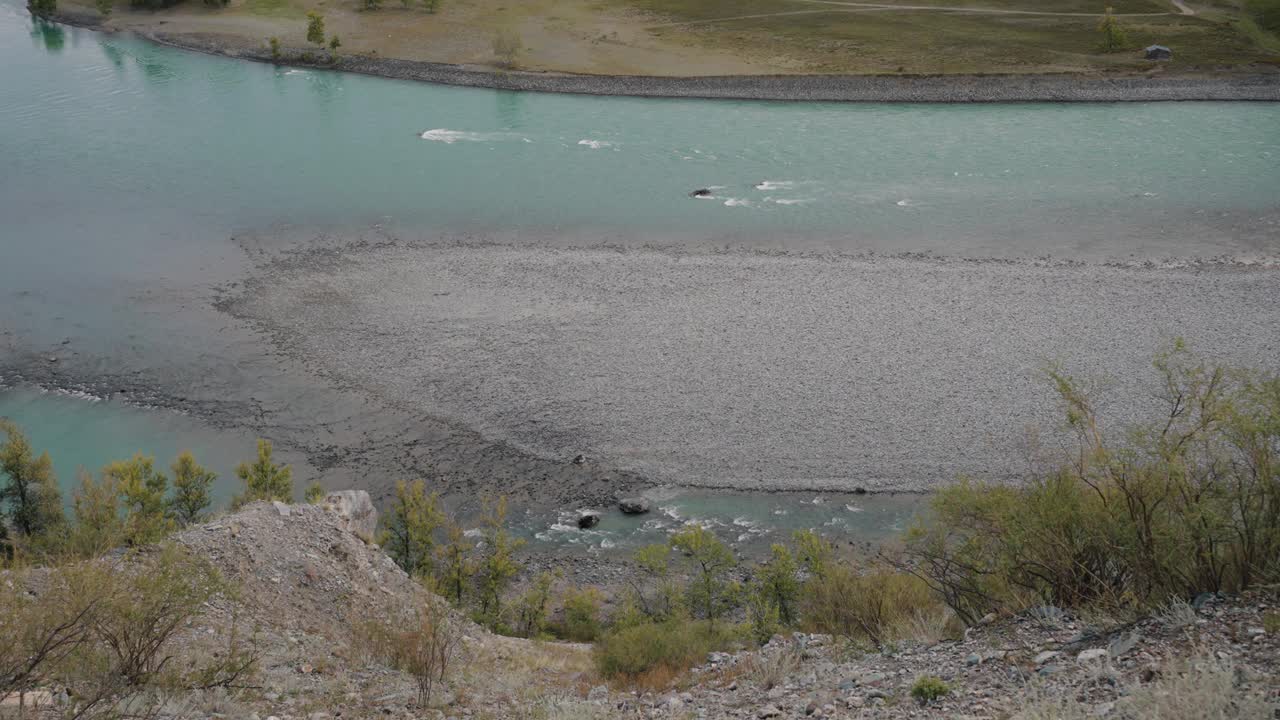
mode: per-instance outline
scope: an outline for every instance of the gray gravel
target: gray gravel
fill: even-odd
[[[1039,428],[1052,443],[1058,418],[1042,369],[1057,360],[1079,376],[1108,378],[1109,417],[1129,422],[1152,407],[1151,356],[1175,334],[1233,364],[1280,369],[1280,272],[1272,267],[1211,265],[1171,268],[890,258],[811,257],[463,246],[394,246],[302,256],[266,269],[232,307],[272,330],[284,351],[324,374],[420,413],[450,418],[488,438],[543,458],[588,457],[659,480],[687,485],[780,489],[918,489],[962,475],[1008,479],[1027,470],[1026,428]]]

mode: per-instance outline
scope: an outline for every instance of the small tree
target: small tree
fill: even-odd
[[[164,474],[154,469],[153,458],[138,453],[131,460],[112,463],[103,469],[104,480],[111,480],[124,503],[125,515],[125,542],[134,547],[155,542],[172,530],[175,522],[167,516],[165,495],[167,490],[168,481]]]
[[[272,61],[279,61],[281,57],[281,46],[279,38],[275,36],[268,38],[268,44],[271,55]]]
[[[698,611],[714,625],[715,621],[734,606],[737,599],[737,586],[728,575],[736,567],[737,562],[733,552],[710,531],[700,526],[692,525],[672,536],[670,542],[673,549],[683,554],[686,564],[693,573],[687,592],[690,608]]]
[[[392,559],[408,574],[421,577],[432,577],[435,571],[436,532],[443,526],[445,519],[437,492],[428,494],[424,480],[417,480],[412,483],[398,482],[396,488],[396,497],[391,509],[384,517],[383,528],[378,541]]]
[[[762,567],[758,575],[759,590],[763,597],[763,601],[775,608],[779,620],[788,626],[796,620],[795,610],[800,588],[800,584],[797,577],[798,567],[790,551],[780,543],[771,546],[771,560]]]
[[[0,510],[10,521],[13,529],[19,537],[34,538],[60,529],[65,523],[61,495],[48,453],[36,457],[27,438],[13,422],[0,419],[0,431],[6,435],[6,441],[0,447]]]
[[[506,68],[511,68],[515,66],[519,54],[522,48],[522,42],[518,33],[510,28],[502,28],[495,33],[493,41],[493,50],[500,66]]]
[[[495,501],[485,501],[483,532],[485,541],[476,570],[477,598],[480,604],[478,617],[496,629],[501,624],[502,612],[502,598],[509,583],[518,573],[520,568],[512,555],[525,543],[511,537],[505,526],[507,501],[504,495]]]
[[[241,463],[236,469],[236,474],[245,484],[245,492],[233,498],[232,508],[238,508],[250,502],[262,500],[291,501],[293,494],[293,488],[291,468],[287,466],[279,467],[272,462],[272,445],[268,440],[258,439],[258,458],[253,464]]]
[[[422,0],[423,7],[428,13],[432,14],[436,13],[439,7],[440,0]]]
[[[438,572],[436,580],[436,589],[445,597],[452,601],[455,606],[461,606],[466,590],[470,585],[476,570],[476,564],[472,556],[473,547],[460,524],[451,519],[447,519],[446,526],[447,543],[437,550],[438,562]]]
[[[69,536],[70,551],[81,557],[95,557],[122,543],[125,535],[124,524],[120,516],[119,491],[114,479],[105,475],[96,483],[89,473],[85,472],[80,474],[80,487],[73,493],[73,510],[75,522]]]
[[[802,568],[811,576],[820,578],[825,575],[831,564],[833,550],[830,543],[812,530],[799,530],[792,535],[796,549],[796,556]]]
[[[1111,7],[1107,7],[1097,29],[1103,34],[1103,47],[1105,51],[1112,52],[1124,49],[1128,43],[1127,33],[1116,18]]]
[[[95,0],[95,7],[103,17],[109,17],[113,11],[114,4],[114,0]]]
[[[315,505],[324,500],[326,493],[323,487],[317,481],[313,481],[304,489],[304,500],[309,504]]]
[[[342,44],[338,36],[334,35],[330,38],[329,47],[332,54],[336,56],[338,51]]]
[[[323,48],[325,41],[325,23],[324,16],[313,11],[307,13],[308,24],[306,34],[306,40],[311,43]]]
[[[382,0],[363,0],[363,9],[370,11],[374,11],[379,10],[381,6]]]
[[[515,632],[518,636],[526,638],[537,638],[543,634],[547,624],[548,605],[551,597],[551,588],[556,577],[550,572],[543,571],[519,599],[515,609]]]
[[[563,601],[563,620],[558,633],[566,639],[578,642],[592,642],[599,637],[601,630],[600,615],[601,593],[594,588],[589,587],[580,590],[570,589],[566,591]]]
[[[211,490],[216,474],[199,465],[191,453],[185,450],[178,457],[171,467],[173,475],[173,494],[168,503],[168,514],[182,527],[202,521],[211,503]]]

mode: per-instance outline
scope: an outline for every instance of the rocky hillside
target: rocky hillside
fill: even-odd
[[[163,707],[161,717],[335,720],[339,718],[1012,718],[1271,718],[1280,706],[1280,632],[1274,592],[1230,598],[1207,595],[1152,618],[1103,630],[1102,622],[1042,606],[1013,617],[987,617],[958,641],[937,641],[938,632],[922,626],[919,639],[879,653],[865,653],[825,635],[777,636],[761,650],[711,654],[706,663],[660,693],[607,687],[595,677],[588,645],[538,642],[495,636],[455,613],[450,615],[460,639],[445,689],[435,693],[429,708],[420,706],[412,677],[389,667],[374,628],[434,600],[367,539],[375,520],[364,493],[332,494],[324,506],[254,503],[238,512],[178,533],[177,542],[213,564],[238,590],[238,596],[217,599],[172,641],[176,662],[219,651],[234,636],[254,646],[259,657],[257,674],[233,687],[173,694]],[[54,703],[49,717],[57,716],[57,687],[38,697]]]

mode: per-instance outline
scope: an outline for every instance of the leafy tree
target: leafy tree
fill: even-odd
[[[173,475],[173,495],[168,501],[168,513],[181,527],[197,523],[203,520],[211,503],[211,490],[216,474],[199,465],[191,453],[184,450],[178,457],[171,467]]]
[[[798,567],[792,554],[786,547],[780,544],[774,544],[771,548],[771,560],[762,567],[758,577],[759,591],[763,597],[763,601],[775,609],[779,620],[786,625],[792,624],[797,619],[795,610],[800,589],[800,584],[797,577]]]
[[[114,0],[95,0],[95,6],[99,13],[105,17],[109,17],[113,11],[114,5]]]
[[[738,591],[737,584],[729,577],[738,562],[731,549],[719,540],[714,533],[700,526],[692,525],[672,536],[670,542],[673,549],[681,553],[693,576],[686,592],[690,607],[700,612],[712,624],[736,603]]]
[[[515,631],[518,636],[528,638],[537,638],[543,634],[547,624],[547,611],[551,596],[551,589],[556,576],[544,570],[519,599],[515,608]]]
[[[477,598],[480,604],[479,617],[493,628],[500,624],[502,616],[502,597],[511,580],[518,574],[520,568],[513,555],[525,542],[511,537],[505,526],[507,510],[507,501],[504,495],[495,501],[485,501],[483,529],[484,543],[476,569]]]
[[[337,35],[333,35],[330,40],[329,47],[332,53],[336,54],[338,50],[341,46],[341,41]]]
[[[589,587],[579,590],[572,589],[567,590],[563,600],[563,619],[558,633],[566,639],[578,642],[591,642],[597,639],[601,631],[600,614],[601,594],[597,589]]]
[[[48,453],[43,453],[37,458],[27,438],[15,424],[7,420],[0,419],[0,431],[6,435],[6,441],[0,448],[0,509],[8,519],[18,537],[34,538],[57,530],[65,524],[61,495]]]
[[[428,13],[433,14],[438,11],[440,0],[422,0],[423,7]]]
[[[1112,52],[1123,49],[1127,46],[1128,42],[1127,34],[1115,16],[1111,7],[1107,7],[1097,29],[1103,34],[1103,47],[1105,51]]]
[[[381,6],[382,0],[363,0],[363,6],[365,10],[374,11],[378,10]]]
[[[272,445],[269,440],[259,439],[257,444],[258,454],[257,460],[253,464],[241,463],[236,469],[236,474],[245,484],[245,492],[233,498],[232,504],[233,510],[251,502],[262,500],[273,500],[288,502],[292,499],[293,493],[292,471],[288,465],[282,467],[275,465],[272,460]]]
[[[671,544],[653,544],[638,549],[634,556],[637,563],[657,585],[657,590],[653,597],[648,597],[638,586],[634,587],[634,600],[641,612],[649,619],[661,622],[683,614],[682,591],[671,577],[670,568]]]
[[[103,469],[103,477],[113,482],[124,504],[125,516],[125,541],[132,546],[139,546],[157,541],[173,529],[175,523],[166,514],[166,496],[168,481],[164,474],[153,467],[153,458],[139,453],[129,460],[111,463]]]
[[[831,564],[833,549],[827,541],[812,530],[800,530],[792,534],[796,549],[796,556],[804,570],[811,576],[820,578],[825,575]]]
[[[476,564],[472,556],[473,546],[460,524],[450,519],[446,521],[446,544],[438,549],[438,568],[436,581],[437,591],[452,601],[455,606],[461,606],[466,591],[476,571]]]
[[[323,15],[313,11],[307,13],[308,24],[306,34],[307,41],[320,47],[324,47],[325,35],[325,21]]]
[[[271,55],[273,61],[279,61],[281,57],[281,44],[279,38],[275,36],[272,36],[268,39],[268,43]]]
[[[73,493],[73,510],[75,523],[70,535],[70,550],[81,557],[95,557],[124,542],[125,530],[120,511],[120,494],[116,481],[111,477],[104,474],[97,483],[89,473],[80,473],[80,488]]]
[[[425,481],[418,480],[411,483],[397,482],[395,500],[390,510],[384,517],[383,530],[379,538],[379,543],[393,560],[410,575],[431,577],[435,571],[436,532],[445,524],[445,516],[441,509],[438,493],[427,493]]]

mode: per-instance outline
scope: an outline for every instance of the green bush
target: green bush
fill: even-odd
[[[907,537],[908,568],[926,580],[964,621],[971,623],[989,610],[1012,601],[1039,601],[1067,607],[1098,603],[1119,607],[1148,608],[1208,591],[1232,591],[1280,577],[1280,379],[1205,365],[1178,343],[1155,359],[1166,412],[1152,424],[1128,429],[1118,440],[1104,432],[1092,398],[1070,377],[1058,371],[1051,373],[1078,444],[1068,463],[1017,488],[964,482],[936,494],[930,524],[915,527]]]
[[[580,642],[590,642],[596,640],[601,632],[600,613],[601,596],[599,591],[594,588],[571,589],[566,592],[563,602],[563,617],[557,629],[557,634],[564,639]]]
[[[1280,0],[1247,0],[1246,9],[1260,28],[1272,33],[1280,33]]]
[[[801,610],[804,626],[813,631],[869,642],[877,647],[883,647],[887,641],[896,639],[898,628],[919,614],[937,609],[940,601],[925,582],[911,575],[885,568],[871,568],[863,572],[844,565],[831,565],[822,577],[812,579],[804,585],[801,596]]]
[[[605,678],[643,683],[647,679],[668,680],[703,661],[710,652],[728,649],[741,641],[735,629],[723,623],[715,625],[707,621],[671,620],[660,623],[646,623],[607,633],[594,647],[594,658],[597,669]]]
[[[930,703],[946,695],[950,692],[949,686],[939,678],[932,676],[922,676],[916,680],[911,689],[911,694],[921,705]]]

